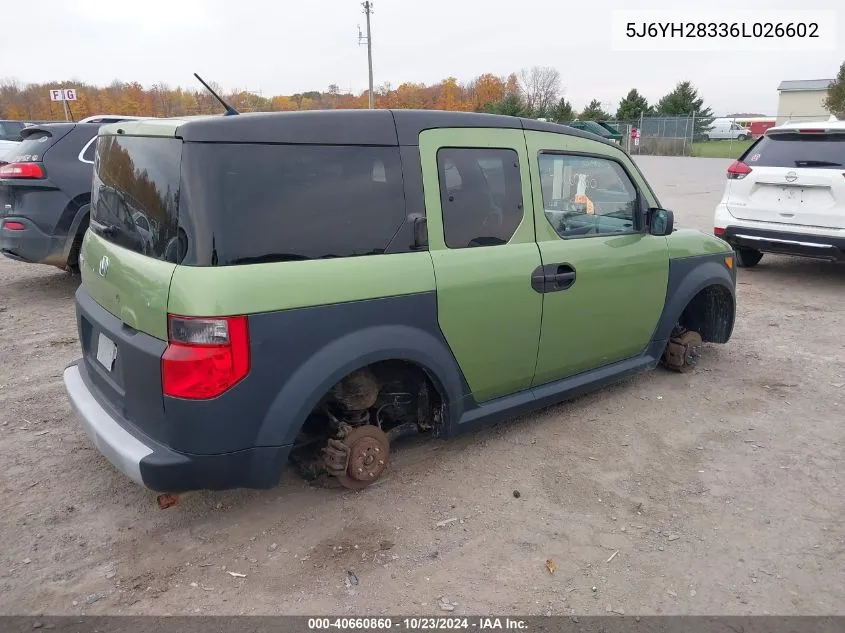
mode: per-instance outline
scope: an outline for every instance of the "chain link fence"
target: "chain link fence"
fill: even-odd
[[[636,155],[660,155],[691,156],[695,155],[694,146],[694,141],[700,138],[709,121],[700,119],[696,121],[695,117],[689,117],[644,117],[636,121],[614,123],[620,130],[624,127],[626,131],[624,144],[629,153]],[[631,130],[638,129],[638,139],[631,139]]]
[[[769,127],[789,121],[778,120],[778,115],[756,115],[750,116],[712,117],[705,119],[693,117],[644,117],[634,121],[607,121],[623,134],[622,146],[632,155],[701,156],[726,157],[736,157],[746,149],[752,141],[762,135]],[[790,120],[797,122],[832,120],[828,115],[791,115]],[[632,129],[638,130],[638,139],[632,139]]]

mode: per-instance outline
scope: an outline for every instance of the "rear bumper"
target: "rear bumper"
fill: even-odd
[[[845,259],[845,237],[838,237],[795,233],[783,231],[768,230],[735,226],[727,226],[722,238],[734,248],[747,248],[763,252],[799,256],[832,261],[839,261]]]
[[[191,455],[175,451],[145,436],[104,406],[97,398],[85,375],[84,363],[79,362],[68,366],[64,372],[64,383],[71,405],[87,434],[99,451],[122,473],[140,485],[159,492],[185,492],[195,490],[217,490],[237,488],[271,488],[277,484],[291,447],[257,447],[240,451],[215,455]]]
[[[64,262],[60,262],[64,249],[64,239],[57,240],[52,236],[43,232],[28,218],[10,216],[2,219],[21,223],[26,227],[22,230],[11,230],[0,224],[0,252],[11,259],[32,263],[44,263],[63,266]]]

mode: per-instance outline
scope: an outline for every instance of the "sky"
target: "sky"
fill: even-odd
[[[375,0],[372,19],[374,84],[411,82],[431,84],[451,75],[463,82],[487,71],[503,76],[527,66],[553,66],[561,72],[563,94],[577,110],[595,98],[613,112],[622,96],[635,87],[652,103],[682,80],[690,79],[717,115],[738,112],[776,113],[777,87],[781,80],[833,78],[845,57],[845,4],[839,0],[809,0],[805,3],[779,0],[762,0],[690,2],[689,8],[706,8],[709,18],[717,21],[739,7],[765,16],[765,9],[837,9],[835,50],[808,52],[622,52],[611,50],[611,12],[633,9],[631,0],[594,0],[590,2],[524,0]],[[368,87],[366,46],[358,46],[358,25],[365,29],[365,20],[359,0],[39,0],[37,7],[27,2],[4,2],[0,43],[0,79],[16,79],[25,83],[72,79],[105,86],[115,80],[196,87],[193,71],[229,90],[244,89],[268,96],[326,89],[330,83],[357,93]],[[647,5],[637,2],[636,9],[676,9],[683,1],[651,0]]]

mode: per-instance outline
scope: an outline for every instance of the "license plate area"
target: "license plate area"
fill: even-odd
[[[99,363],[109,372],[113,370],[115,362],[117,358],[117,346],[110,338],[101,332],[98,336],[96,358]]]

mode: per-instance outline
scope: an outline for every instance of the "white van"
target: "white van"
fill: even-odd
[[[835,261],[845,259],[845,120],[806,123],[792,123],[770,128],[728,168],[725,192],[715,211],[714,233],[732,245],[736,252],[738,266],[749,267],[757,264],[765,252],[795,255]]]
[[[708,140],[730,139],[739,140],[746,140],[751,138],[751,132],[746,128],[734,122],[734,120],[726,118],[716,118],[711,124],[703,133],[704,138]]]

